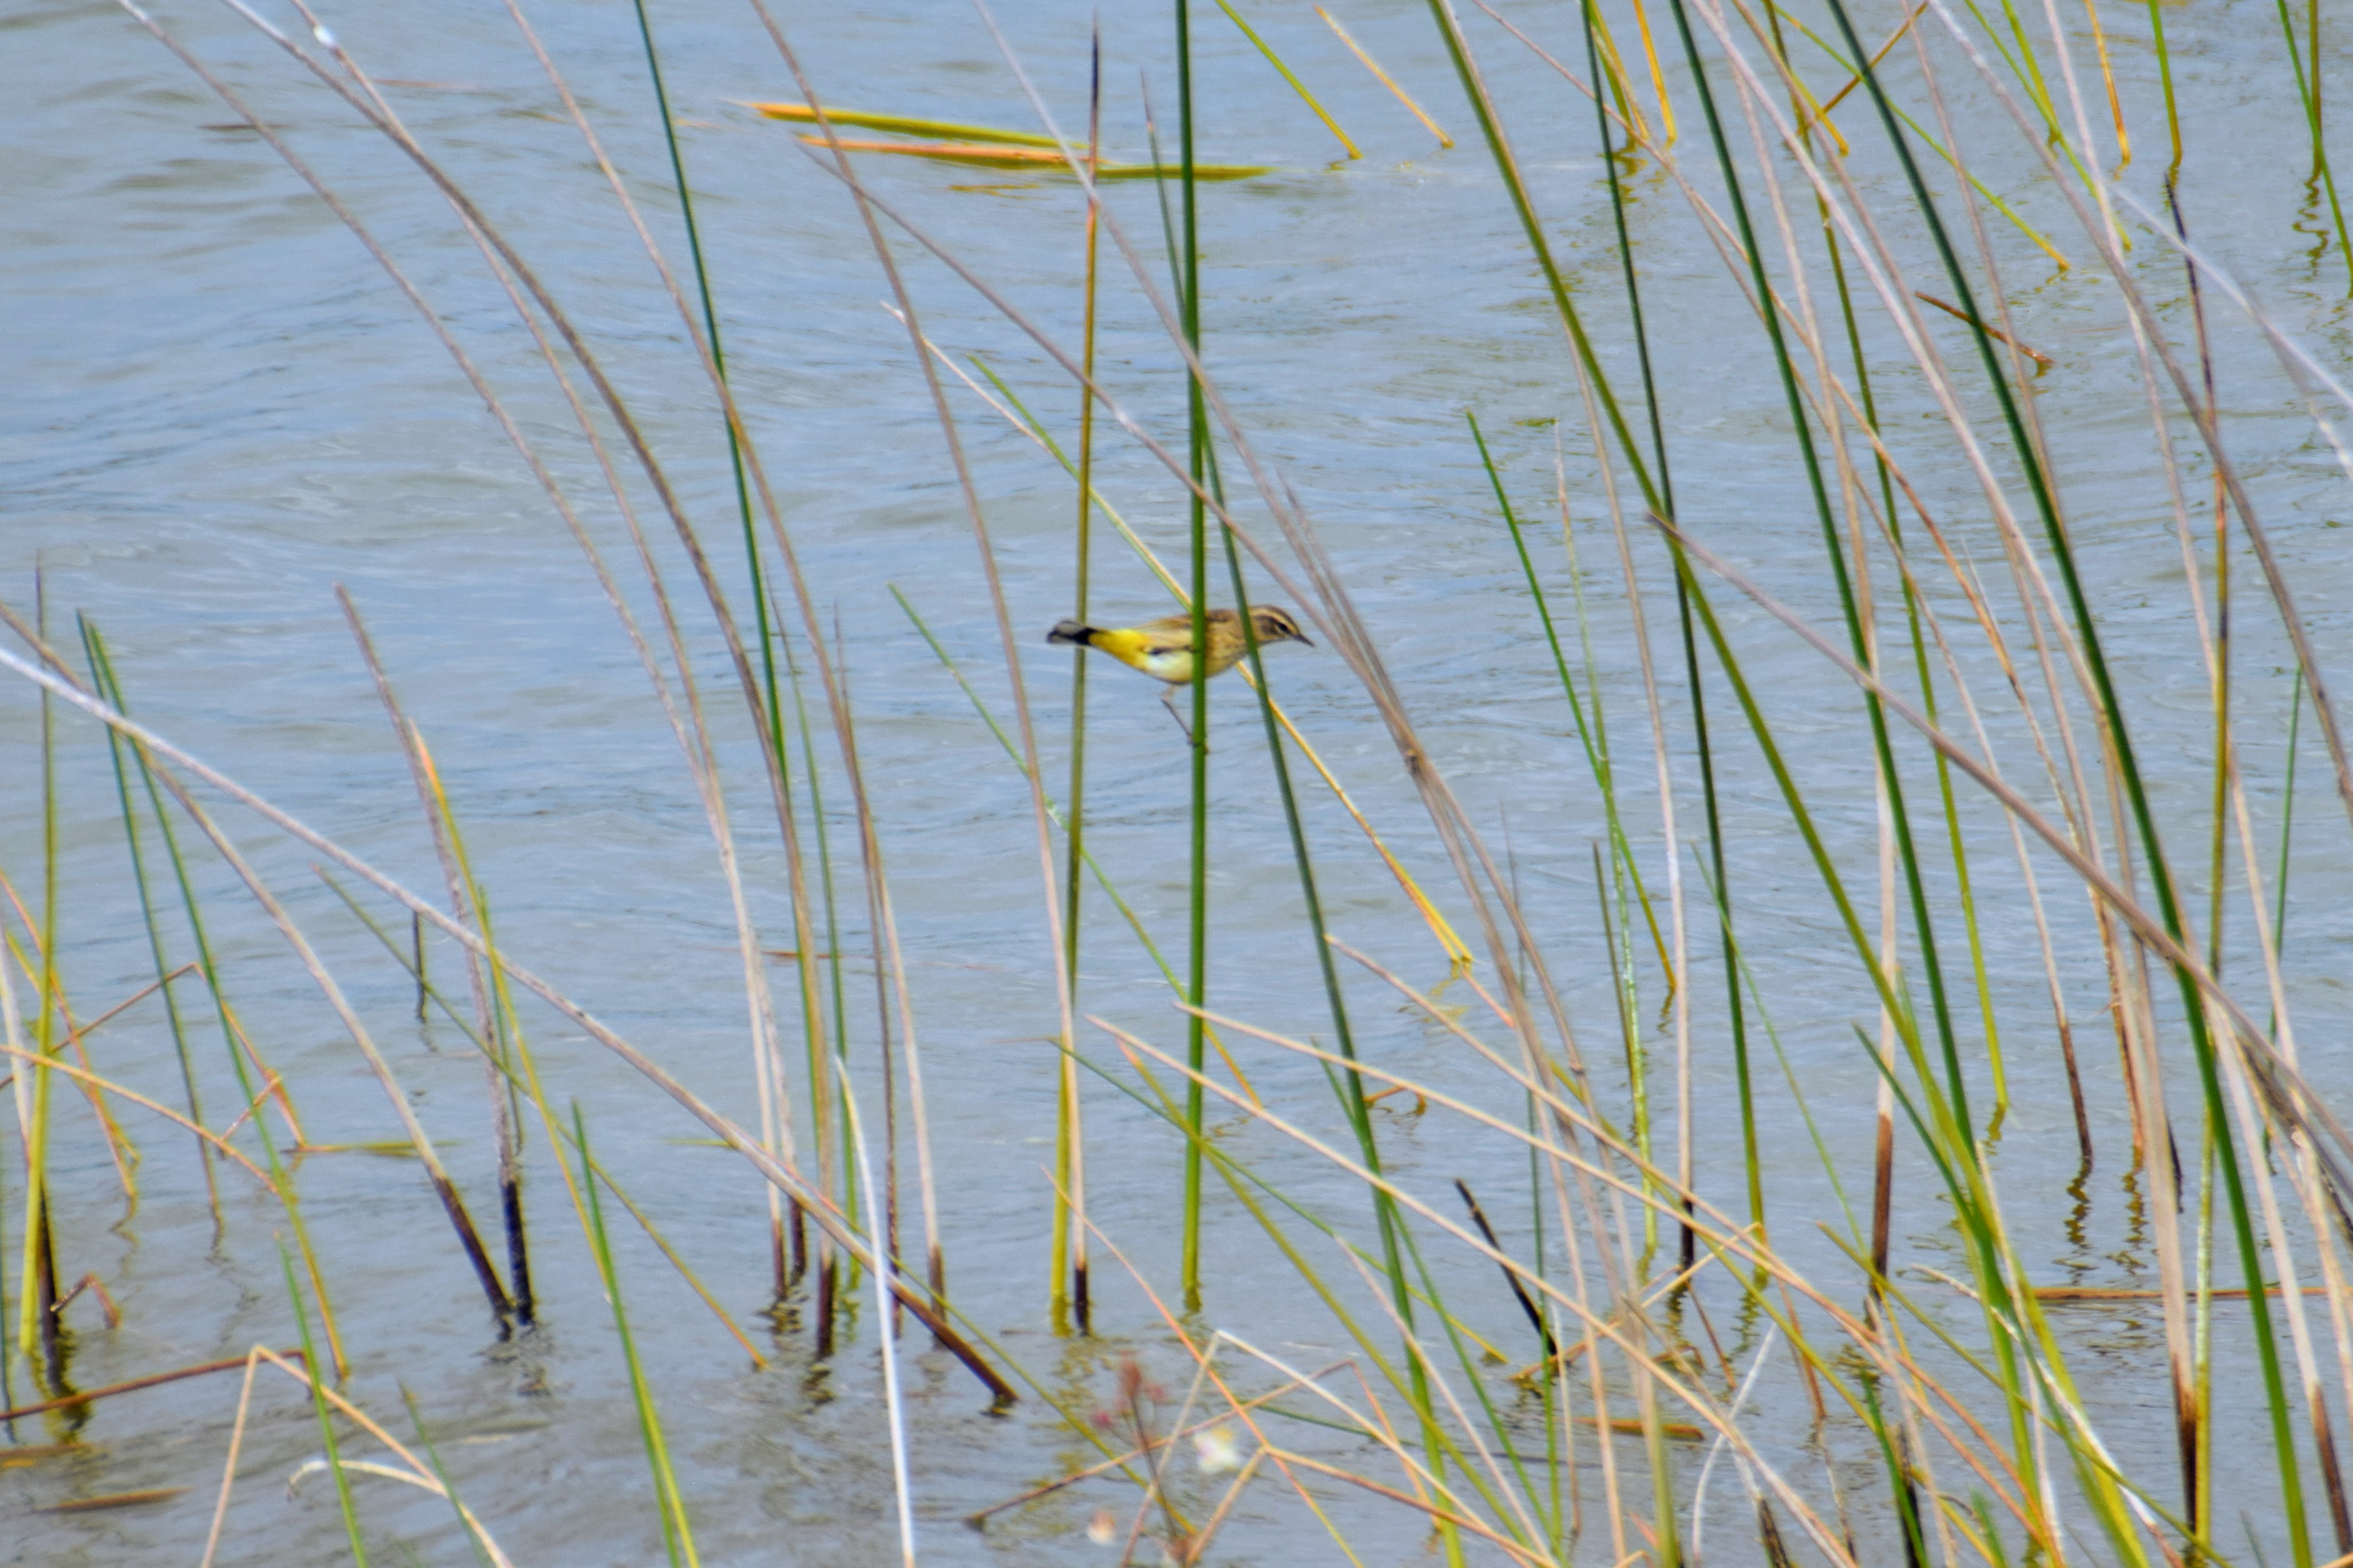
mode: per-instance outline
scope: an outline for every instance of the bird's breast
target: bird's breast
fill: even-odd
[[[1129,661],[1135,668],[1166,682],[1174,684],[1187,682],[1193,678],[1193,660],[1189,648],[1163,646],[1142,647]]]

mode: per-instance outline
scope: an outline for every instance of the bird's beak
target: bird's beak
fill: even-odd
[[[1302,632],[1293,631],[1293,639],[1310,647],[1317,646]]]

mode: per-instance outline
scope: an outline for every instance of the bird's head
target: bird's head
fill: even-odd
[[[1314,646],[1289,612],[1279,607],[1261,605],[1252,607],[1250,612],[1252,626],[1258,642],[1262,645],[1289,641],[1297,641],[1309,646]]]

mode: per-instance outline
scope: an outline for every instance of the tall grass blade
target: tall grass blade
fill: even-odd
[[[603,1288],[611,1308],[655,1492],[666,1552],[670,1563],[693,1568],[699,1560],[649,1384],[642,1366],[630,1329],[597,1195],[597,1184],[587,1164],[592,1151],[583,1112],[575,1100],[572,1108],[573,1142],[582,1160],[581,1187],[586,1198],[584,1222]]]

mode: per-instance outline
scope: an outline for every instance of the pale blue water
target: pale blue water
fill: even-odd
[[[438,885],[414,795],[331,590],[341,583],[366,617],[461,818],[502,942],[733,1117],[756,1120],[740,976],[725,891],[688,773],[626,638],[545,497],[415,314],[343,225],[124,13],[99,5],[23,5],[0,19],[0,595],[29,610],[38,572],[55,629],[84,612],[107,635],[133,709],[353,851],[428,891]],[[1629,823],[1655,885],[1664,878],[1639,663],[1567,353],[1502,186],[1422,8],[1384,0],[1344,12],[1354,33],[1457,135],[1440,149],[1303,7],[1249,14],[1365,147],[1356,163],[1214,9],[1198,17],[1203,157],[1281,167],[1200,192],[1208,363],[1260,452],[1295,487],[1378,639],[1431,756],[1507,859],[1614,1105],[1626,1101],[1588,849],[1604,821],[1461,411],[1492,439],[1565,629],[1573,597],[1552,499],[1561,441]],[[832,176],[734,100],[791,95],[788,78],[747,10],[656,10],[734,381],[830,634],[837,617],[913,996],[957,1301],[1049,1390],[1084,1408],[1124,1347],[1181,1386],[1184,1363],[1144,1292],[1100,1253],[1095,1342],[1047,1332],[1047,1226],[1056,1019],[1027,787],[887,592],[895,584],[1008,723],[1006,667],[942,438],[864,229]],[[626,1295],[707,1563],[886,1561],[896,1550],[871,1300],[829,1367],[801,1329],[772,1331],[756,1181],[636,1075],[545,1011],[524,1023],[559,1102],[577,1097],[604,1158],[774,1363],[742,1351],[634,1231],[619,1239]],[[611,1322],[543,1137],[533,1130],[531,1215],[546,1321],[501,1346],[412,1160],[310,1156],[300,1173],[354,1364],[350,1394],[405,1438],[411,1391],[469,1503],[518,1562],[646,1563],[661,1548]],[[438,2],[329,18],[594,339],[681,493],[733,603],[748,600],[720,424],[679,321],[559,103],[498,7]],[[2034,384],[2144,763],[2183,866],[2200,868],[2211,783],[2205,681],[2116,289],[1987,219],[2023,338],[2057,366]],[[82,1109],[52,1154],[62,1271],[97,1273],[126,1315],[112,1331],[72,1308],[79,1386],[295,1342],[271,1231],[283,1226],[242,1175],[224,1170],[228,1227],[216,1246],[185,1137],[129,1115],[145,1156],[135,1215]],[[1668,407],[1681,515],[1775,592],[1837,631],[1787,413],[1753,318],[1672,184],[1645,163],[1632,212]],[[2046,856],[2101,1157],[2073,1235],[2074,1136],[2028,912],[2004,833],[1981,799],[1966,797],[2013,1102],[1997,1170],[2052,1282],[2153,1283],[2084,902]],[[164,17],[308,158],[429,297],[561,476],[640,614],[651,614],[618,517],[528,339],[445,207],[413,168],[228,11],[182,5]],[[2187,103],[2183,208],[2202,242],[2328,365],[2345,364],[2342,258],[2319,255],[2271,10],[2212,5],[2169,15]],[[1864,1201],[1874,1077],[1852,1026],[1875,1010],[1786,813],[1719,683],[1713,710],[1745,942],[1848,1194]],[[194,1561],[235,1411],[235,1376],[206,1378],[94,1406],[87,1456],[0,1471],[8,1562],[91,1564]],[[1084,1488],[974,1534],[955,1521],[1060,1472],[1082,1451],[1035,1395],[992,1417],[965,1373],[924,1345],[907,1359],[920,1548],[937,1561],[1112,1561],[1080,1531],[1134,1493]],[[1217,688],[1212,1006],[1279,1032],[1330,1037],[1252,707],[1237,681]],[[446,1026],[420,1030],[397,967],[307,869],[313,856],[227,809],[221,818],[316,940],[486,1223],[496,1209],[479,1067]],[[2327,661],[2346,649],[2342,475],[2259,340],[2210,293],[2225,429]],[[822,94],[860,107],[1027,128],[1027,105],[976,15],[912,5],[784,15]],[[1588,104],[1475,11],[1465,18],[1600,353],[1631,405],[1634,368]],[[1183,952],[1187,835],[1182,742],[1139,677],[1094,670],[1089,841],[1167,954]],[[946,384],[1004,574],[1050,779],[1065,777],[1068,682],[1038,637],[1071,607],[1071,487],[1031,443],[953,380]],[[396,1137],[381,1090],[276,935],[216,860],[201,861],[226,984],[257,1045],[294,1087],[315,1142]],[[1082,206],[1073,186],[870,157],[871,184],[1062,341],[1071,341]],[[77,1017],[88,1018],[151,979],[100,736],[79,719],[58,726],[63,965]],[[1870,758],[1848,688],[1729,590],[1716,596],[1835,852],[1867,902],[1874,879]],[[1329,649],[1270,656],[1277,690],[1366,813],[1467,935],[1444,856],[1371,708]],[[533,14],[673,264],[683,266],[673,195],[628,9],[545,6]],[[765,947],[792,945],[782,858],[725,656],[668,522],[632,477],[722,748],[753,903]],[[346,1549],[331,1485],[280,1483],[320,1446],[291,1384],[264,1379],[221,1561],[326,1562]],[[2316,1082],[2341,1072],[2342,820],[2306,732],[2288,952],[2301,1039]],[[1158,1291],[1175,1278],[1177,1142],[1134,1101],[1089,1078],[1091,1192],[1098,1222]],[[1340,1331],[1229,1201],[1212,1203],[1207,1327],[1309,1364],[1349,1353]],[[1331,799],[1298,770],[1335,932],[1428,988],[1445,974],[1412,910]],[[894,237],[924,328],[952,355],[984,354],[1067,443],[1077,399],[1045,355],[903,237]],[[2168,1479],[2161,1331],[2084,1308],[2063,1319],[2112,1442]],[[1442,1113],[1380,1113],[1392,1168],[1451,1214],[1447,1182],[1470,1179],[1514,1246],[1528,1245],[1525,1160]],[[1882,412],[1924,495],[1993,584],[2000,546],[1917,374],[1874,324]],[[2279,825],[2287,653],[2243,557],[2236,564],[2242,738],[2255,821],[2271,843]],[[1182,443],[1182,380],[1158,321],[1107,247],[1101,363],[1108,384],[1164,442]],[[1809,1237],[1838,1205],[1759,1040],[1777,1237],[1852,1298],[1835,1251]],[[1518,1114],[1489,1072],[1375,981],[1348,982],[1360,1048]],[[1088,892],[1082,1007],[1181,1044],[1165,986],[1104,900]],[[0,864],[24,899],[42,886],[37,705],[20,683],[0,694]],[[1173,138],[1168,27],[1158,13],[1105,16],[1106,145],[1148,153],[1138,72]],[[1721,984],[1696,913],[1700,1186],[1740,1203]],[[1957,119],[1987,180],[2080,261],[2063,205],[1949,58]],[[1008,6],[1008,36],[1067,128],[1082,119],[1087,9]],[[1106,424],[1099,483],[1173,564],[1183,537],[1182,491]],[[364,1477],[355,1484],[375,1551],[465,1560],[445,1504]],[[1229,1117],[1220,1140],[1356,1235],[1361,1194],[1280,1135]],[[2128,183],[2155,201],[2163,127],[2142,16],[2105,14],[2138,155]],[[1702,832],[1668,587],[1647,539],[1636,544],[1677,748],[1679,837]],[[1261,1481],[1224,1529],[1219,1560],[1328,1551],[1300,1505]],[[178,1075],[152,1001],[89,1041],[92,1062],[176,1104]],[[1936,601],[2014,777],[2041,787],[1963,605],[1932,563]],[[1231,1040],[1269,1103],[1337,1136],[1319,1070],[1271,1047]],[[1438,1245],[1451,1298],[1518,1363],[1535,1357],[1493,1271]],[[1898,1248],[1915,1264],[1959,1268],[1925,1162],[1903,1169]],[[1164,613],[1165,596],[1099,523],[1094,608],[1104,619]],[[1368,1562],[1419,1560],[1423,1534],[1355,1496],[1337,1505]],[[2178,264],[2137,224],[2132,264],[2179,344],[2190,342]],[[865,919],[839,765],[828,763],[847,946],[862,955]],[[1767,1451],[1817,1480],[1793,1389],[1764,1396]],[[846,974],[853,1048],[876,1094],[874,980],[861,955]],[[1895,195],[1892,166],[1859,98],[1841,113],[1874,195]],[[1165,289],[1149,187],[1116,186],[1116,212]],[[75,1497],[179,1486],[176,1501],[87,1515],[29,1512]],[[1931,321],[1983,430],[1994,424],[1959,324]],[[1711,1550],[1747,1554],[1738,1489],[1711,1490]],[[208,1120],[238,1099],[216,1037],[198,1029]],[[1572,11],[1509,9],[1547,45],[1580,59]],[[1377,1455],[1305,1426],[1303,1446],[1378,1472]],[[1716,193],[1690,97],[1679,156]],[[2261,1016],[2242,899],[2232,973]],[[1,1193],[12,1249],[22,1240],[15,1144]],[[1933,799],[1923,752],[1905,751],[1915,809]],[[456,949],[434,948],[437,979],[462,991]],[[1330,1244],[1300,1230],[1320,1268],[1349,1271]],[[1940,293],[1905,221],[1893,239]]]

